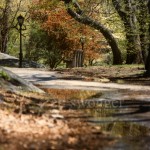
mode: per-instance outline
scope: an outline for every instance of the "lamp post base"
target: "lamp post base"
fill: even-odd
[[[21,53],[19,53],[19,68],[22,68],[22,62],[23,54]]]

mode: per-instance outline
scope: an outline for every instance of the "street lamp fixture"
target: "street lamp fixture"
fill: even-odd
[[[19,60],[19,67],[22,68],[22,61],[23,57],[22,48],[22,29],[23,31],[22,27],[24,22],[24,17],[21,15],[20,14],[17,18],[18,23],[20,28],[19,27],[20,39],[20,47]]]
[[[82,48],[82,50],[84,50],[85,38],[86,37],[81,37],[80,40]]]
[[[24,22],[24,17],[21,15],[20,14],[17,18],[17,20],[20,27],[21,25],[21,28]]]

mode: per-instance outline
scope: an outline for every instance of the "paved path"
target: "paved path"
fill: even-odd
[[[132,85],[119,84],[111,83],[89,82],[76,80],[64,80],[60,79],[65,76],[64,75],[54,71],[48,71],[33,69],[27,69],[21,68],[23,69],[17,68],[5,68],[15,73],[26,80],[30,81],[31,82],[36,85],[41,85],[45,88],[66,89],[73,89],[94,90],[98,90],[103,91],[103,95],[99,98],[97,99],[93,99],[91,100],[96,102],[99,101],[106,102],[106,104],[114,101],[114,102],[118,101],[120,105],[119,110],[120,110],[117,117],[118,118],[114,117],[112,118],[115,119],[127,122],[138,122],[142,124],[143,125],[150,127],[150,110],[149,112],[150,106],[150,87],[148,86]],[[126,104],[125,101],[127,102],[129,101],[133,103],[127,105],[127,106],[122,105],[124,103]],[[126,90],[120,90],[122,89],[128,89]],[[134,109],[134,105],[136,109],[135,111]],[[93,122],[96,120],[90,120]],[[122,109],[121,105],[124,107]]]
[[[97,90],[105,90],[122,89],[127,89],[135,91],[140,91],[138,90],[150,91],[150,87],[149,86],[131,85],[124,84],[108,83],[94,82],[75,80],[66,80],[60,79],[64,77],[64,75],[59,73],[55,71],[48,71],[36,69],[30,68],[10,68],[6,67],[6,69],[7,69],[18,75],[24,79],[31,82],[36,85],[40,85],[45,87],[47,88],[51,88],[68,89],[80,89]]]

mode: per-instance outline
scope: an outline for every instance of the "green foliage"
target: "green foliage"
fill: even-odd
[[[0,75],[3,79],[8,80],[10,80],[10,78],[6,72],[2,70],[0,73]]]
[[[18,57],[19,51],[19,43],[20,45],[19,40],[19,33],[15,28],[13,31],[12,29],[9,33],[8,49],[8,53],[14,56]]]
[[[30,60],[31,60],[43,63],[47,65],[51,68],[55,68],[61,61],[63,57],[62,52],[62,51],[57,43],[56,39],[53,37],[52,37],[46,32],[42,29],[41,29],[40,25],[35,22],[34,21],[31,25],[30,34],[29,40],[27,46],[26,58]]]

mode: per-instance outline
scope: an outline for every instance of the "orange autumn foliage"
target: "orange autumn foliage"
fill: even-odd
[[[85,59],[87,61],[96,59],[99,57],[100,51],[99,53],[100,46],[99,42],[102,37],[102,35],[91,29],[91,28],[84,25],[80,24],[68,15],[65,9],[61,3],[53,8],[54,7],[48,7],[44,8],[43,1],[39,1],[37,4],[37,0],[33,8],[30,12],[31,14],[32,19],[39,21],[41,24],[41,28],[48,33],[51,37],[56,37],[54,38],[58,40],[56,44],[65,43],[60,46],[62,50],[65,58],[70,57],[74,53],[72,52],[78,49],[81,49],[80,37],[84,36],[85,38],[86,36],[86,41],[84,45]],[[39,9],[40,4],[42,7]]]

